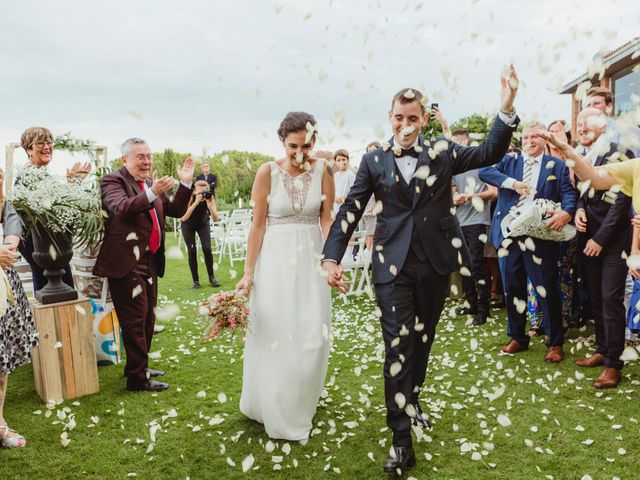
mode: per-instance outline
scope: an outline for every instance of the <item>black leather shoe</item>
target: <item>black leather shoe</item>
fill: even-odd
[[[150,379],[148,383],[138,386],[127,386],[127,390],[132,391],[149,391],[156,392],[163,391],[169,388],[170,384]]]
[[[416,464],[416,460],[415,453],[412,447],[398,446],[394,445],[393,448],[395,455],[390,455],[384,466],[384,471],[388,473],[399,472],[401,473],[415,466]]]
[[[220,287],[221,284],[220,283],[215,277],[216,276],[211,276],[210,278],[209,276],[209,281],[211,285],[211,286],[215,288]]]
[[[487,321],[487,314],[482,312],[480,312],[475,315],[473,320],[472,323],[473,326],[479,326],[484,325]]]
[[[426,429],[431,429],[432,426],[427,416],[423,411],[419,403],[415,402],[416,416],[412,418],[412,423],[417,426],[418,425]]]
[[[165,372],[160,370],[151,369],[147,368],[146,371],[147,372],[149,377],[154,377],[161,376],[165,375]],[[127,373],[125,371],[124,375],[125,379],[127,377]]]
[[[200,287],[200,285],[198,281],[194,281],[192,287],[192,289],[199,289]]]
[[[456,311],[459,316],[468,315],[475,315],[477,314],[477,310],[476,308],[468,307],[464,307]]]

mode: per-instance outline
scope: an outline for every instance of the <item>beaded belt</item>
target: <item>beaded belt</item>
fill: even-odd
[[[319,217],[314,216],[294,215],[288,215],[290,216],[278,217],[267,217],[267,225],[296,224],[300,224],[319,225]]]

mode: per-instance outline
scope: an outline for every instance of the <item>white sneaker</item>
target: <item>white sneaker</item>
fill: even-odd
[[[154,324],[154,333],[160,333],[164,331],[165,330],[165,326],[156,324],[155,326]]]

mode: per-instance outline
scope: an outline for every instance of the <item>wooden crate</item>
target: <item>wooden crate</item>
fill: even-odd
[[[32,360],[36,390],[41,399],[46,402],[67,400],[99,392],[99,383],[90,303],[85,297],[76,300],[46,305],[42,305],[36,299],[31,299],[31,307],[39,336],[39,346],[32,350]]]

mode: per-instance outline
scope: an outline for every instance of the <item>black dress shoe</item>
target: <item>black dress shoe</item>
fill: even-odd
[[[463,307],[457,311],[457,313],[459,316],[468,315],[473,315],[477,314],[477,309],[472,307]]]
[[[483,312],[480,312],[475,315],[473,320],[472,323],[473,326],[479,326],[484,325],[487,321],[487,314]]]
[[[506,306],[505,301],[500,299],[495,299],[491,301],[490,306],[491,308],[498,309],[505,308]]]
[[[147,368],[146,371],[148,375],[148,377],[154,377],[161,376],[165,375],[165,372],[160,370],[151,369]],[[125,377],[127,377],[127,373],[125,371],[124,376]]]
[[[200,287],[200,285],[198,281],[194,281],[192,287],[192,289],[199,289]]]
[[[150,379],[147,383],[137,386],[127,386],[127,390],[132,391],[148,391],[157,392],[165,390],[169,388],[169,384]]]
[[[394,445],[393,448],[395,455],[390,455],[385,464],[384,471],[388,473],[399,472],[401,473],[415,466],[416,464],[416,459],[413,447],[399,446]]]
[[[220,287],[221,284],[220,283],[215,277],[216,276],[211,276],[210,278],[209,276],[209,281],[211,285],[211,286],[215,288]]]
[[[412,423],[417,426],[421,426],[422,428],[431,429],[432,426],[427,416],[421,408],[420,404],[417,402],[414,404],[416,412],[416,416],[412,418]]]

